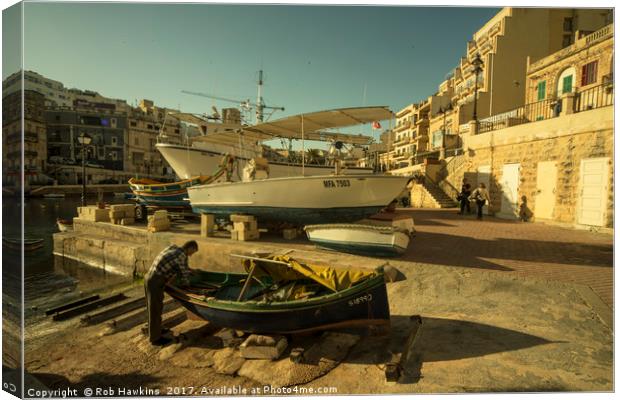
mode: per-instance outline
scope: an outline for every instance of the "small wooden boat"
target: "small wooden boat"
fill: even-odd
[[[196,185],[200,185],[208,183],[214,179],[214,176],[199,176],[189,179],[171,183],[164,183],[149,179],[140,179],[130,178],[129,184],[135,200],[139,203],[150,207],[171,208],[189,208],[190,204],[188,199],[187,188]]]
[[[73,230],[73,220],[71,219],[65,219],[57,218],[57,225],[59,229],[59,231],[63,232]]]
[[[296,333],[338,328],[389,324],[390,317],[388,299],[382,267],[375,270],[337,270],[331,267],[303,264],[287,256],[278,256],[266,258],[239,256],[245,258],[244,265],[249,272],[245,274],[220,273],[200,271],[193,279],[190,288],[182,288],[174,284],[167,284],[166,292],[181,303],[187,310],[217,326],[257,333]]]
[[[47,194],[44,194],[43,197],[49,199],[58,199],[65,198],[65,194],[63,193],[51,193]]]
[[[403,254],[406,250],[409,244],[410,236],[408,231],[390,226],[386,226],[367,224],[323,224],[319,225],[309,225],[304,227],[309,240],[318,246],[349,253],[378,257],[391,257]]]
[[[33,251],[42,248],[44,244],[44,238],[25,238],[22,242],[22,239],[18,237],[3,237],[2,242],[4,247],[14,250],[21,250],[22,248],[26,251]]]

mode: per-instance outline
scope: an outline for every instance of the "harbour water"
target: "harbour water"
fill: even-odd
[[[43,238],[43,248],[25,252],[24,259],[23,283],[25,308],[24,312],[27,325],[41,315],[41,311],[57,304],[71,300],[81,295],[128,282],[131,278],[117,275],[70,260],[53,255],[53,234],[59,231],[56,222],[56,218],[71,219],[77,215],[77,209],[81,201],[79,197],[72,196],[58,199],[30,198],[25,200],[24,217],[24,234],[26,238]],[[19,313],[21,295],[22,264],[20,251],[9,249],[3,246],[3,292],[5,307],[4,311],[13,314]],[[20,199],[4,197],[3,202],[3,237],[19,237],[21,233]],[[118,203],[124,201],[110,196],[103,199],[108,203]]]

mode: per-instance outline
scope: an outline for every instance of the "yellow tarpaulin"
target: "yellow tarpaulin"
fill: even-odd
[[[344,270],[338,270],[332,267],[312,264],[302,263],[288,256],[273,256],[266,259],[277,261],[284,262],[289,266],[272,263],[266,261],[244,260],[243,265],[248,273],[253,265],[255,267],[254,274],[257,278],[264,276],[270,276],[276,282],[297,280],[304,278],[308,278],[334,291],[340,291],[351,287],[357,283],[376,275],[375,271],[351,268]]]

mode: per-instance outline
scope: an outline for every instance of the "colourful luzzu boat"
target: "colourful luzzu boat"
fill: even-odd
[[[244,262],[246,274],[195,270],[189,287],[182,287],[174,283],[168,283],[165,290],[173,298],[181,303],[188,311],[216,326],[256,333],[278,333],[283,334],[308,332],[320,330],[390,324],[389,305],[383,268],[368,270],[351,268],[339,269],[325,265],[312,265],[295,260],[287,256],[273,256],[268,258],[248,257]]]
[[[149,207],[170,208],[189,208],[190,204],[188,200],[187,188],[196,185],[200,185],[209,183],[213,177],[209,176],[198,176],[189,179],[171,183],[165,183],[145,178],[141,179],[131,178],[129,184],[137,202]]]

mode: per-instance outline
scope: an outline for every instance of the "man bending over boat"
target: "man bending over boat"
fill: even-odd
[[[180,247],[176,245],[171,245],[166,248],[156,257],[146,275],[144,281],[147,307],[148,321],[148,334],[150,342],[155,345],[162,346],[169,344],[173,339],[161,336],[162,332],[162,327],[161,329],[164,289],[165,284],[174,278],[179,277],[181,285],[189,286],[189,279],[191,274],[191,270],[188,266],[188,258],[198,251],[198,246],[196,241],[192,240],[187,242]]]

